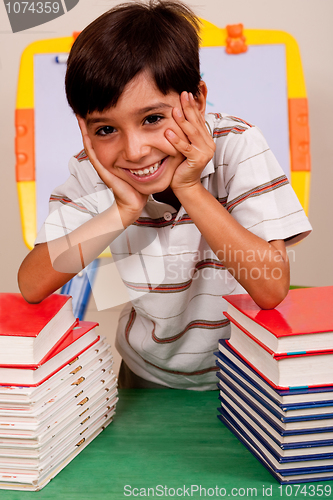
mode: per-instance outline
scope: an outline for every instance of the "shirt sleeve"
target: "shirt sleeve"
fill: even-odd
[[[256,235],[267,241],[282,239],[289,245],[301,240],[311,232],[312,228],[298,199],[281,167],[269,147],[261,132],[257,127],[250,126],[239,133],[229,133],[220,150],[223,182],[222,195],[222,202],[225,207],[240,224]]]
[[[74,156],[69,163],[70,176],[65,183],[54,189],[50,197],[49,204],[49,214],[39,232],[35,241],[35,245],[41,243],[53,240],[66,235],[112,205],[114,199],[112,193],[102,181],[88,160],[78,161]]]

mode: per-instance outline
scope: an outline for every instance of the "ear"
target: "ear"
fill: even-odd
[[[200,112],[203,116],[204,117],[206,109],[206,105],[207,91],[208,93],[207,87],[204,81],[201,80],[199,84],[199,88],[200,92],[195,98],[196,103],[198,108]]]

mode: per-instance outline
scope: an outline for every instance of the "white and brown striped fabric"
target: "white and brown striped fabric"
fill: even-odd
[[[213,352],[217,349],[218,339],[229,337],[229,325],[223,314],[226,307],[221,295],[245,292],[217,258],[183,208],[177,212],[172,206],[156,201],[151,195],[139,219],[122,233],[111,245],[111,251],[132,302],[126,306],[120,318],[115,345],[131,370],[141,377],[156,383],[182,389],[207,390],[216,389],[215,365]],[[287,179],[258,128],[235,117],[210,113],[207,117],[207,127],[216,141],[216,154],[202,172],[202,183],[239,223],[252,232],[265,240],[284,239],[290,244],[303,239],[311,230],[311,226]],[[103,183],[89,162],[84,151],[71,159],[69,166],[71,175],[67,182],[53,192],[50,199],[50,214],[37,238],[36,243],[47,241],[64,235],[107,208],[113,203],[113,194]],[[228,241],[225,241],[224,251],[228,252]],[[214,224],[214,220],[207,220],[207,224]]]

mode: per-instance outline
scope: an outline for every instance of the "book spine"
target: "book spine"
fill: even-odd
[[[242,326],[233,318],[226,312],[224,312],[224,314],[230,321],[233,324],[243,332],[246,336],[250,338],[257,344],[267,352],[274,357],[275,353],[273,351],[260,341],[253,335],[249,332]]]

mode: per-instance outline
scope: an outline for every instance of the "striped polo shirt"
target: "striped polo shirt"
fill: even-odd
[[[148,201],[138,220],[126,229],[111,245],[112,254],[131,301],[125,307],[120,316],[116,339],[116,347],[132,371],[141,377],[156,383],[180,389],[209,390],[216,389],[214,353],[220,338],[229,338],[230,326],[223,314],[226,308],[222,295],[246,293],[212,251],[182,206],[178,212],[170,205],[160,202],[149,196]],[[206,124],[216,144],[215,155],[202,172],[201,183],[241,225],[266,241],[283,239],[290,245],[304,238],[311,230],[310,224],[292,188],[259,129],[236,117],[218,114],[207,114]],[[83,151],[69,161],[70,177],[63,185],[54,190],[50,199],[50,213],[36,240],[36,244],[61,237],[111,206],[114,200],[112,191],[106,187]],[[228,253],[228,240],[222,250]],[[207,224],[214,224],[214,220],[207,220]]]

